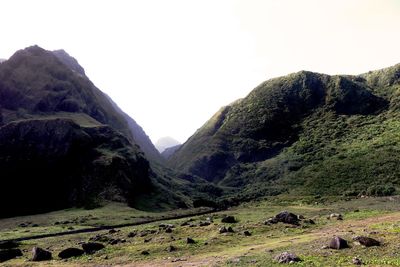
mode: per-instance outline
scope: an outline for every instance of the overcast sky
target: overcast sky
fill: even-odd
[[[83,0],[0,0],[0,27],[1,31],[0,58],[9,58],[16,50],[35,44],[50,50],[63,48],[80,62],[90,79],[141,125],[154,142],[160,137],[169,136],[183,142],[222,106],[247,95],[253,88],[266,79],[305,69],[330,74],[356,74],[400,63],[400,0],[247,0],[117,0],[111,1]]]

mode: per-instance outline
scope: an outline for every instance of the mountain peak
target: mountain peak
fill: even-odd
[[[55,56],[62,62],[66,65],[72,70],[82,75],[85,75],[85,71],[83,67],[80,65],[76,59],[68,54],[65,50],[61,49],[60,50],[56,50],[52,51]]]
[[[159,152],[161,153],[168,148],[173,147],[181,144],[180,143],[180,142],[169,136],[167,136],[159,139],[155,144],[156,147]]]

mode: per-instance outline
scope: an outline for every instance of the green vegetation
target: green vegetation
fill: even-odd
[[[368,198],[349,200],[325,199],[325,204],[316,203],[306,204],[307,198],[288,196],[281,196],[270,200],[256,201],[243,204],[227,211],[217,212],[211,214],[176,220],[170,220],[117,229],[114,234],[106,230],[98,232],[23,241],[20,248],[28,250],[23,257],[5,262],[8,265],[53,266],[98,265],[134,264],[138,266],[172,266],[189,264],[205,266],[282,266],[275,263],[274,257],[285,250],[295,253],[303,260],[297,266],[351,266],[352,257],[360,257],[365,264],[373,264],[381,266],[399,266],[398,255],[398,246],[400,213],[398,211],[399,197]],[[92,226],[110,222],[118,224],[141,219],[175,215],[188,211],[179,211],[172,213],[153,213],[134,210],[120,204],[111,203],[107,206],[89,211],[74,209],[33,216],[1,220],[0,239],[4,239],[15,231],[15,237],[32,234],[46,228],[50,232],[66,227],[81,228],[80,220],[87,218],[84,226]],[[67,247],[79,247],[79,243],[88,240],[97,235],[118,239],[125,239],[126,242],[114,245],[106,244],[106,248],[93,254],[62,261],[57,258],[57,253]],[[314,220],[316,224],[303,223],[299,226],[293,226],[280,223],[265,226],[264,221],[283,210],[287,210]],[[39,263],[29,262],[30,250],[33,246],[45,247],[54,253],[53,261]],[[333,235],[339,235],[349,241],[351,248],[342,250],[322,249]],[[383,246],[365,248],[350,240],[357,235],[368,235],[383,242]],[[236,216],[238,223],[224,224],[220,220],[226,215]],[[338,212],[343,215],[344,221],[326,219],[328,214]],[[234,233],[220,234],[218,229],[223,225],[233,227]],[[162,223],[174,225],[170,234],[158,226]],[[29,219],[31,224],[40,224],[36,227],[29,226],[23,227],[17,226]],[[194,238],[196,244],[186,244],[186,237]],[[211,225],[199,226],[200,222],[208,221],[207,217],[211,219]],[[70,223],[63,225],[53,224],[66,220]],[[251,237],[241,234],[246,230],[250,231]],[[150,255],[142,255],[141,251],[148,251]],[[174,247],[176,251],[167,251],[170,246]],[[132,232],[137,233],[132,237],[127,236]],[[188,222],[189,225],[181,226],[182,222]]]
[[[169,160],[170,166],[210,181],[224,189],[223,198],[213,198],[217,202],[234,204],[264,196],[271,196],[288,193],[296,195],[305,195],[382,196],[395,194],[400,184],[400,119],[398,101],[400,93],[400,64],[389,68],[357,76],[331,76],[303,71],[267,81],[252,91],[247,97],[221,109],[178,150]]]

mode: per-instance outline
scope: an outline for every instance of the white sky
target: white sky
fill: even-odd
[[[250,0],[117,0],[111,1],[83,0],[0,0],[0,58],[9,58],[16,50],[35,44],[50,50],[63,48],[80,62],[90,79],[102,90],[108,94],[141,125],[154,142],[162,136],[170,136],[183,142],[222,106],[244,96],[264,80],[304,69],[331,74],[355,74],[400,63],[400,0]]]

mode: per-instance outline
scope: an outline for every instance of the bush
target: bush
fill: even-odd
[[[369,196],[390,196],[394,194],[396,190],[394,186],[386,184],[387,185],[374,185],[369,187],[366,191],[366,195]]]

